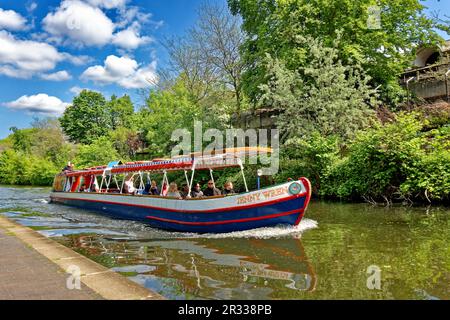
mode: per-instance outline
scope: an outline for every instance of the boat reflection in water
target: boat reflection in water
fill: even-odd
[[[94,240],[88,237],[77,240],[78,245],[84,248],[84,254],[102,256],[103,263],[109,265],[115,271],[120,272],[135,281],[172,299],[300,299],[306,297],[308,293],[315,290],[317,281],[315,271],[305,255],[305,251],[300,239],[251,239],[247,238],[223,239],[202,238],[153,241],[143,241],[109,242],[105,239]]]

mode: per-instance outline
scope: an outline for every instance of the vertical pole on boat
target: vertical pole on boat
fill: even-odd
[[[189,196],[191,195],[193,183],[195,171],[196,163],[195,159],[194,161],[191,169],[192,171],[190,184],[189,182]]]
[[[189,180],[187,172],[187,170],[184,170],[185,178],[187,182],[187,185],[189,185]],[[185,197],[190,198],[191,192],[191,191],[189,188],[188,195]]]
[[[216,187],[215,184],[215,182],[213,174],[213,171],[210,167],[209,171],[210,169],[210,176],[213,183],[214,187]]]
[[[90,176],[90,181],[88,189],[88,192],[91,192],[92,187],[94,179],[94,176]]]
[[[259,169],[257,171],[257,189],[260,190],[260,177],[261,177],[263,172],[261,171],[263,170]]]
[[[123,192],[124,187],[126,180],[127,174],[124,174],[122,184],[120,190],[120,194],[124,193]]]
[[[100,194],[102,191],[102,189],[105,178],[105,171],[107,170],[103,171],[102,178],[100,186],[99,190],[100,188]]]
[[[105,182],[107,183],[106,188],[106,193],[108,193],[108,191],[109,191],[112,179],[112,174],[110,170],[109,173],[108,178],[105,177]]]
[[[246,191],[246,192],[250,192],[249,191],[247,184],[243,166],[242,161],[239,157],[238,159],[238,163],[241,169],[241,171],[245,187]]]
[[[110,176],[105,176],[105,182],[106,188],[105,193],[108,193],[109,189],[110,179],[111,181]]]
[[[64,182],[64,192],[67,192],[68,190],[68,184],[69,180],[67,176],[66,175]]]
[[[118,189],[120,188],[116,175],[114,175],[114,180],[116,185]]]
[[[142,190],[145,188],[144,180],[143,175],[143,174],[140,170],[139,172],[140,180],[139,189]]]
[[[166,185],[167,191],[169,188],[169,179],[168,181],[167,171],[166,174]]]
[[[167,172],[166,170],[162,171],[164,172],[162,185],[161,187],[161,191],[160,196],[163,196],[163,193],[164,185],[166,182],[167,179],[168,181],[167,176]],[[168,184],[167,182],[167,186],[168,188]]]

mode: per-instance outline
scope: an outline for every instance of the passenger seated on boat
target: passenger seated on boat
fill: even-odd
[[[203,192],[204,196],[208,197],[215,196],[219,196],[221,195],[221,191],[215,187],[214,182],[211,180],[208,181],[208,186]]]
[[[191,192],[191,197],[194,198],[202,198],[204,195],[202,191],[201,190],[200,185],[198,182],[193,188],[193,190]]]
[[[62,171],[65,172],[69,172],[74,171],[74,165],[70,162],[68,162],[67,166],[64,167]]]
[[[132,176],[130,179],[125,182],[125,193],[131,194],[135,195],[136,194],[138,190],[134,187],[134,179]]]
[[[227,195],[233,195],[237,193],[234,191],[232,182],[229,181],[224,184],[224,188],[222,194],[226,196]]]
[[[169,189],[167,193],[167,197],[175,198],[179,199],[182,199],[180,192],[178,191],[177,184],[173,182],[169,185]]]
[[[182,188],[182,191],[180,193],[183,199],[185,199],[189,197],[189,186],[185,184],[184,184]]]
[[[150,193],[152,195],[160,195],[159,188],[158,190],[157,184],[155,180],[152,180],[151,184]]]
[[[142,190],[142,195],[148,195],[150,194],[151,184],[152,183],[148,182],[145,185],[145,187],[143,191]]]

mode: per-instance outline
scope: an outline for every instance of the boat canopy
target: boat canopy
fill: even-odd
[[[217,151],[207,155],[200,153],[192,153],[188,156],[181,156],[169,159],[156,159],[149,161],[144,161],[128,162],[123,164],[119,161],[110,162],[107,166],[99,166],[65,173],[68,177],[91,176],[97,176],[104,175],[106,172],[113,175],[140,172],[164,172],[186,170],[211,170],[235,167],[242,167],[242,158],[248,156],[256,156],[263,153],[272,153],[272,148],[250,147],[234,148]]]

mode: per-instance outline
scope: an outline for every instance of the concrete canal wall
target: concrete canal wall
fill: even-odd
[[[163,297],[135,283],[123,276],[91,260],[29,228],[20,225],[0,215],[0,300],[26,299],[35,300],[41,299],[60,300],[88,300],[97,299],[120,300],[161,300]],[[75,289],[69,289],[68,280],[72,274],[65,272],[75,266],[80,273],[81,290]]]

